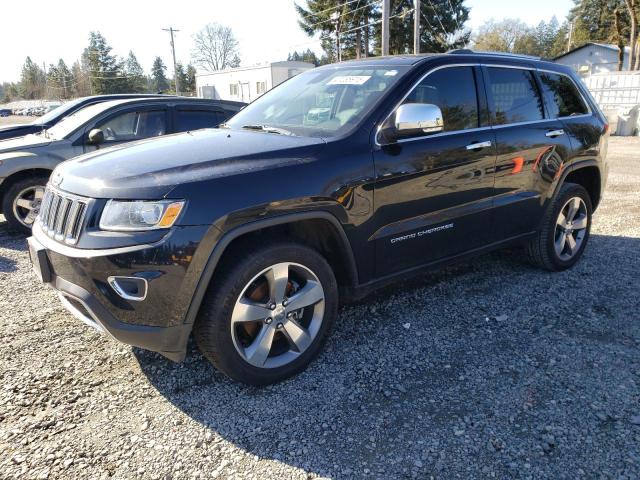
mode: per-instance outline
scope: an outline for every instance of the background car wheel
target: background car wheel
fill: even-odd
[[[278,382],[303,370],[320,352],[337,314],[338,296],[336,280],[329,264],[317,251],[296,243],[283,242],[261,246],[254,244],[226,256],[226,260],[214,276],[194,328],[195,340],[203,354],[219,370],[235,380],[252,385],[264,385]]]
[[[536,236],[527,246],[528,257],[533,264],[552,271],[560,271],[571,267],[580,259],[589,239],[592,215],[592,207],[589,193],[581,186],[576,184],[568,183],[562,186],[557,196],[545,213],[541,229]]]
[[[31,229],[40,208],[41,202],[48,179],[48,176],[35,176],[16,181],[10,186],[5,193],[3,200],[2,210],[11,230],[27,234],[31,233]]]

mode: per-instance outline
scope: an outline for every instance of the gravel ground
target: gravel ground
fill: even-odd
[[[516,250],[496,253],[385,290],[356,305],[344,307],[324,354],[304,373],[285,383],[261,389],[233,384],[210,367],[194,348],[183,365],[175,365],[156,354],[120,345],[90,330],[64,311],[53,292],[38,284],[29,266],[24,237],[9,235],[0,216],[0,337],[5,345],[0,351],[0,478],[315,478],[640,478],[640,336],[638,283],[640,267],[640,139],[612,138],[610,144],[611,173],[606,197],[595,217],[591,242],[582,261],[572,270],[554,275],[523,265]]]

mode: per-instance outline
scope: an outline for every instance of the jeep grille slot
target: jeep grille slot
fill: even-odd
[[[87,208],[87,202],[76,197],[62,193],[47,187],[44,194],[38,219],[44,233],[58,241],[62,241],[68,244],[73,244],[77,243],[81,230]]]

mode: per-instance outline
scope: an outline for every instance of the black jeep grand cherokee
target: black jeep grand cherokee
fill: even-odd
[[[530,58],[460,51],[448,54],[368,59],[331,65],[305,72],[260,97],[220,128],[180,134],[97,152],[63,163],[53,173],[29,244],[32,260],[43,281],[55,287],[63,303],[76,317],[126,343],[157,351],[176,361],[183,359],[191,331],[202,352],[217,368],[234,379],[251,384],[271,384],[302,370],[319,353],[337,314],[338,301],[358,297],[396,277],[510,244],[522,244],[533,262],[549,270],[567,269],[579,259],[588,241],[592,213],[598,204],[606,181],[607,123],[576,75],[564,67]]]

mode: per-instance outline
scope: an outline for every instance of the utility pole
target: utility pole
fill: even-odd
[[[390,0],[382,0],[382,38],[381,45],[382,53],[381,51],[382,56],[389,55],[389,28],[390,6]]]
[[[179,81],[177,73],[177,65],[175,51],[174,36],[174,32],[179,32],[179,30],[174,29],[171,27],[162,30],[170,32],[171,40],[171,44],[173,59],[174,70],[175,90],[176,95],[180,95],[180,90]]]
[[[574,27],[574,23],[572,22],[570,22],[569,29],[567,47],[567,52],[570,51],[572,42],[573,31]]]
[[[420,0],[414,0],[414,54],[420,54],[420,21],[421,9]]]

